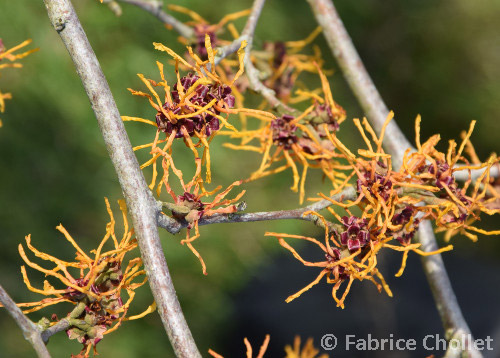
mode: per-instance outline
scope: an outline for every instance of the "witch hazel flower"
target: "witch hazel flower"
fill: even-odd
[[[96,249],[88,254],[78,246],[75,240],[61,224],[57,228],[76,251],[75,261],[66,261],[40,251],[33,246],[30,234],[25,239],[28,253],[20,243],[18,249],[21,257],[27,266],[42,273],[47,277],[42,288],[36,288],[31,283],[25,266],[20,266],[23,280],[29,290],[47,297],[39,301],[18,304],[19,307],[27,308],[22,311],[26,314],[37,311],[59,303],[70,303],[73,307],[65,318],[69,325],[66,332],[70,339],[74,339],[83,344],[82,351],[74,357],[88,358],[93,347],[96,355],[96,345],[108,334],[118,329],[123,321],[138,319],[154,311],[156,307],[155,302],[142,313],[132,316],[128,314],[138,288],[148,282],[140,257],[130,258],[127,264],[124,257],[136,248],[137,244],[127,219],[127,209],[124,201],[119,201],[124,227],[123,234],[120,238],[115,231],[116,222],[108,200],[105,200],[110,220],[106,227],[106,233]],[[52,322],[47,318],[43,318],[39,325],[47,328],[59,321],[56,315],[52,314]],[[31,260],[28,256],[30,252],[52,268],[46,268]]]
[[[305,181],[310,168],[320,169],[336,188],[347,178],[343,170],[347,167],[337,159],[342,156],[328,138],[332,136],[331,130],[337,130],[340,123],[345,117],[345,111],[334,102],[328,82],[325,76],[321,71],[319,67],[315,67],[320,75],[325,99],[323,99],[313,92],[308,94],[316,101],[303,112],[286,113],[270,118],[265,118],[261,116],[261,120],[266,123],[260,129],[241,131],[237,133],[223,133],[229,134],[231,138],[240,138],[243,142],[239,145],[225,142],[225,146],[233,149],[257,152],[262,155],[261,163],[258,169],[254,171],[246,181],[251,181],[275,174],[290,168],[293,176],[293,183],[290,190],[299,193],[299,202],[303,203],[305,196]],[[320,122],[316,122],[314,127],[311,123],[311,116],[315,111],[326,112],[326,119],[316,118]],[[318,135],[319,126],[322,131],[323,135]],[[333,112],[332,108],[337,108],[338,112]],[[316,104],[320,103],[320,110]],[[299,165],[302,169],[299,174]]]
[[[477,233],[488,235],[499,235],[500,231],[490,231],[479,228],[472,224],[479,219],[482,212],[489,215],[498,214],[500,210],[488,208],[489,196],[495,189],[489,184],[490,176],[490,170],[500,161],[496,154],[491,154],[487,161],[483,162],[478,157],[470,140],[476,121],[472,121],[468,130],[461,133],[462,140],[460,144],[450,139],[447,151],[443,153],[436,148],[441,138],[439,134],[434,135],[422,143],[420,139],[420,125],[421,119],[419,115],[416,120],[415,126],[417,151],[407,151],[403,159],[403,165],[400,172],[408,181],[402,184],[415,190],[414,196],[419,195],[422,204],[417,210],[425,213],[426,217],[434,220],[437,226],[436,232],[445,231],[445,240],[448,240],[459,232],[474,241],[478,239]],[[455,175],[460,172],[466,176],[464,180],[460,182],[456,180]],[[480,172],[476,178],[472,176],[472,172]]]
[[[379,195],[383,200],[387,201],[391,195],[391,191],[393,184],[391,180],[386,176],[382,174],[375,172],[373,173],[365,172],[362,177],[356,181],[358,194],[363,192],[363,186],[373,196]]]
[[[200,83],[201,77],[193,73],[189,74],[181,78],[179,82],[175,84],[171,92],[172,102],[166,101],[155,117],[158,129],[168,135],[175,133],[175,138],[180,138],[184,137],[184,130],[191,138],[197,133],[203,133],[207,138],[220,129],[219,117],[217,118],[221,113],[222,108],[233,108],[235,103],[235,98],[232,94],[230,86],[220,83]],[[184,109],[181,104],[181,95],[191,90],[193,94]],[[168,112],[178,117],[175,122],[169,119]],[[200,107],[208,109],[204,112],[201,112],[196,109]],[[192,116],[185,116],[191,111]],[[217,106],[209,107],[215,102]],[[180,83],[182,90],[178,89]]]
[[[298,143],[298,137],[296,133],[298,127],[293,123],[294,117],[290,115],[285,114],[277,118],[272,121],[270,126],[272,131],[272,138],[274,145],[283,147],[286,151],[292,149],[292,145]]]
[[[308,285],[286,299],[287,303],[295,299],[316,285],[326,276],[327,283],[332,284],[332,296],[338,307],[344,308],[344,303],[354,281],[371,281],[377,288],[380,293],[383,289],[392,298],[392,293],[377,267],[379,261],[377,257],[381,250],[389,249],[403,253],[402,266],[396,274],[397,278],[403,274],[409,252],[414,252],[423,256],[428,256],[451,250],[453,246],[449,245],[438,250],[430,252],[419,250],[420,244],[396,245],[389,243],[395,239],[387,231],[383,232],[377,225],[371,226],[369,220],[351,215],[340,218],[340,224],[328,222],[323,216],[316,212],[308,211],[302,215],[314,215],[325,231],[324,241],[312,237],[290,234],[268,232],[264,236],[273,236],[277,238],[280,245],[291,252],[293,256],[305,266],[320,268],[318,276]],[[302,240],[316,245],[325,258],[323,261],[309,261],[303,258],[299,252],[287,242],[294,239]],[[338,291],[345,281],[347,283],[341,298],[337,297]],[[406,221],[407,212],[404,212],[400,217],[401,222]],[[329,228],[333,228],[332,233]]]
[[[410,244],[413,238],[417,232],[421,219],[415,217],[416,213],[418,212],[414,206],[408,205],[403,208],[404,209],[397,210],[393,216],[391,221],[392,227],[387,231],[387,235],[392,235],[402,245],[406,246]]]
[[[294,100],[292,93],[298,78],[303,72],[315,73],[316,69],[315,62],[322,63],[320,48],[314,45],[314,52],[312,55],[301,52],[306,46],[310,45],[321,32],[321,28],[317,27],[306,39],[295,41],[288,41],[284,42],[280,41],[272,42],[267,41],[263,43],[263,49],[260,51],[253,51],[252,60],[255,66],[262,73],[263,84],[274,91],[277,98],[286,104]]]
[[[345,216],[342,219],[342,224],[345,229],[340,235],[340,243],[348,247],[349,251],[352,252],[365,247],[369,242],[370,237],[370,233],[367,227],[368,223],[368,220],[352,216],[349,217]]]
[[[243,61],[245,53],[246,41],[242,41],[240,48],[237,52],[239,69],[231,80],[216,71],[215,58],[217,50],[213,49],[210,40],[210,35],[205,35],[205,46],[208,52],[208,60],[202,60],[188,47],[191,63],[166,46],[160,43],[154,43],[155,48],[160,51],[165,52],[175,61],[175,72],[177,79],[171,87],[165,76],[163,63],[157,62],[161,81],[150,80],[141,74],[137,75],[148,89],[150,93],[129,89],[133,95],[147,98],[156,112],[154,121],[145,118],[122,116],[122,120],[145,123],[154,126],[157,130],[153,142],[134,147],[134,150],[149,149],[152,157],[141,165],[141,170],[152,165],[153,171],[150,190],[157,186],[158,196],[164,179],[170,174],[164,171],[158,184],[158,166],[157,161],[161,158],[161,168],[170,168],[177,176],[173,156],[173,141],[182,139],[185,145],[193,154],[196,167],[199,163],[206,168],[206,174],[204,182],[211,183],[211,160],[209,147],[213,139],[224,127],[233,132],[238,132],[234,126],[228,122],[230,115],[243,113],[247,116],[256,116],[268,118],[276,118],[273,114],[263,111],[244,108],[235,108],[235,83],[244,71]],[[162,88],[165,96],[161,99],[157,87]],[[187,69],[186,75],[181,75],[181,68]]]
[[[199,221],[204,218],[217,214],[231,214],[244,209],[246,205],[245,203],[235,204],[245,193],[244,189],[232,199],[226,199],[226,197],[233,188],[240,185],[242,181],[235,181],[224,190],[220,191],[222,187],[220,186],[209,192],[205,190],[198,170],[194,177],[186,185],[179,173],[178,178],[182,187],[182,195],[177,195],[167,180],[162,180],[167,192],[171,197],[174,202],[162,202],[162,206],[169,210],[173,218],[186,225],[186,234],[185,239],[181,240],[181,244],[185,244],[198,259],[202,267],[203,274],[207,275],[206,265],[203,259],[197,250],[193,247],[193,242],[200,237],[199,226]],[[211,202],[205,198],[213,196]],[[190,234],[194,229],[194,235]]]

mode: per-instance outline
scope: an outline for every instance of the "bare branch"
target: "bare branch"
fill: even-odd
[[[46,329],[41,332],[41,337],[43,341],[43,342],[47,343],[50,337],[55,334],[68,329],[71,325],[68,319],[66,318],[62,318],[64,319],[59,320],[56,324]]]
[[[194,35],[194,30],[190,27],[181,22],[171,15],[162,10],[163,2],[154,0],[150,1],[144,0],[116,0],[117,1],[123,3],[131,4],[140,8],[152,14],[159,20],[165,24],[171,27],[182,36],[188,39],[192,38]],[[103,2],[109,2],[114,0],[106,0]]]
[[[263,96],[266,100],[273,108],[285,110],[287,112],[297,112],[283,103],[276,97],[275,92],[263,84],[260,80],[260,74],[251,61],[251,56],[250,56],[253,44],[253,39],[256,26],[265,2],[265,0],[255,0],[252,8],[252,12],[242,33],[242,35],[246,35],[248,44],[247,44],[245,56],[245,68],[247,77],[251,88],[256,92]]]
[[[133,151],[115,102],[101,68],[81,25],[70,0],[44,0],[52,24],[61,37],[74,63],[89,98],[110,156],[118,176],[119,180],[133,223],[150,286],[156,301],[158,310],[177,357],[193,358],[201,356],[195,344],[180,307],[166,262],[160,240],[156,224],[156,210],[154,198],[148,188]]]
[[[199,220],[198,225],[206,225],[224,223],[250,222],[292,219],[296,219],[310,221],[320,225],[321,223],[315,215],[310,215],[302,216],[306,211],[319,211],[331,205],[331,201],[324,199],[308,206],[302,208],[287,210],[264,212],[247,213],[241,214],[216,214]],[[187,222],[178,221],[159,212],[158,219],[158,226],[174,234],[179,232],[183,228],[187,227]],[[331,197],[334,201],[356,200],[356,192],[353,187],[347,187],[340,193]]]
[[[389,112],[388,108],[383,101],[372,80],[365,68],[331,0],[308,0],[312,8],[319,25],[323,28],[323,32],[330,48],[350,87],[375,129],[380,132]],[[401,167],[404,150],[413,147],[401,131],[394,120],[389,123],[386,129],[384,144],[386,149],[393,157],[393,163],[395,167]]]
[[[435,300],[438,311],[442,321],[445,333],[447,339],[460,338],[472,334],[460,309],[447,272],[442,259],[441,255],[431,255],[421,259],[426,276]],[[432,225],[429,221],[425,221],[420,224],[419,231],[418,242],[422,244],[421,249],[428,252],[438,250],[438,246],[435,237]],[[467,357],[482,357],[481,353],[470,346],[462,347],[468,353]],[[462,352],[460,351],[448,351],[446,357],[460,357]],[[450,349],[454,345],[450,345]]]
[[[37,325],[27,318],[16,304],[7,293],[0,284],[0,301],[7,311],[16,322],[21,329],[26,340],[28,340],[31,344],[40,358],[49,358],[51,357],[42,339],[41,332]]]
[[[241,36],[234,40],[228,45],[217,48],[216,56],[215,57],[214,61],[215,65],[217,65],[225,58],[238,51],[243,41],[248,41],[248,36],[246,35],[241,35]],[[209,71],[210,70],[210,66],[208,66]]]
[[[255,0],[253,4],[252,9],[241,35],[241,36],[234,40],[228,45],[221,47],[217,49],[217,55],[215,59],[215,65],[219,64],[223,59],[230,55],[234,53],[240,48],[243,41],[247,41],[247,45],[246,52],[248,53],[252,45],[255,29],[263,7],[265,3],[265,0]]]
[[[251,12],[248,18],[240,37],[234,40],[231,44],[221,47],[217,49],[217,55],[215,59],[215,65],[219,64],[221,60],[230,55],[236,52],[240,47],[243,41],[247,41],[247,46],[245,50],[246,54],[246,57],[248,57],[251,50],[256,26],[266,0],[254,0]]]
[[[254,0],[254,2],[252,6],[251,14],[249,16],[242,33],[243,36],[249,36],[252,42],[253,38],[258,20],[259,20],[263,7],[265,3],[265,0]]]
[[[383,125],[389,112],[374,84],[366,70],[331,0],[308,0],[318,22],[323,29],[324,34],[330,48],[351,88],[373,126],[380,133]],[[440,255],[421,256],[422,263],[442,321],[447,338],[451,339],[456,332],[462,332],[470,335],[470,330],[463,316]],[[384,141],[385,149],[394,157],[393,162],[397,168],[401,166],[403,155],[406,149],[413,148],[399,128],[394,120],[387,125]],[[427,221],[421,224],[417,241],[421,243],[424,251],[432,251],[438,249],[431,223]],[[480,353],[472,347],[466,347],[465,351],[472,357],[481,357]]]

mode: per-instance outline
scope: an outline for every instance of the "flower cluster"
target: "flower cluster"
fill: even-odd
[[[438,227],[437,231],[447,230],[447,238],[459,231],[476,240],[471,231],[487,234],[500,234],[499,230],[488,232],[470,225],[478,219],[481,212],[489,214],[499,213],[500,209],[487,206],[498,198],[498,193],[490,183],[489,172],[498,159],[493,154],[485,164],[479,161],[469,140],[472,132],[473,124],[468,132],[463,134],[463,140],[459,148],[452,140],[447,154],[441,153],[435,147],[440,137],[434,136],[420,145],[419,125],[420,119],[416,121],[417,135],[417,151],[408,150],[404,158],[403,165],[398,171],[393,171],[391,156],[385,153],[382,147],[383,136],[386,127],[393,116],[391,112],[379,138],[366,120],[354,120],[368,149],[358,149],[358,156],[354,155],[324,124],[323,129],[331,142],[350,164],[352,172],[347,177],[355,179],[357,198],[346,203],[334,200],[332,196],[339,193],[348,183],[332,191],[329,196],[322,194],[317,200],[325,200],[346,211],[348,216],[341,216],[331,207],[326,208],[340,224],[328,221],[317,212],[307,212],[303,215],[313,215],[325,230],[324,244],[313,237],[287,234],[269,233],[265,235],[277,237],[280,244],[306,266],[318,267],[322,269],[315,280],[297,293],[287,298],[289,302],[314,286],[326,275],[328,283],[333,284],[332,294],[339,307],[344,307],[344,300],[354,280],[370,280],[379,288],[392,295],[377,267],[377,255],[383,248],[403,252],[402,266],[395,276],[402,276],[409,252],[427,256],[451,250],[451,244],[434,252],[425,252],[419,249],[420,244],[411,242],[422,220],[433,220]],[[285,239],[300,239],[316,244],[325,256],[325,261],[313,262],[303,259]],[[454,173],[467,170],[468,174],[462,184],[457,179]],[[337,292],[343,281],[348,283],[341,298],[337,298]],[[466,148],[471,156],[470,161],[461,154]],[[361,215],[354,214],[353,209],[361,210]]]
[[[368,280],[375,284],[380,293],[382,289],[392,298],[392,293],[381,274],[377,268],[377,256],[381,249],[386,248],[404,252],[403,261],[401,268],[396,275],[400,276],[403,272],[408,252],[412,251],[422,255],[429,255],[451,250],[451,245],[434,252],[424,252],[419,249],[420,244],[411,244],[404,246],[390,244],[394,237],[380,234],[380,228],[375,225],[371,225],[367,219],[354,216],[342,217],[342,225],[327,222],[324,217],[315,212],[307,212],[303,215],[315,215],[323,224],[325,231],[324,243],[312,237],[280,233],[267,232],[265,236],[272,236],[277,238],[281,246],[290,251],[296,259],[306,266],[322,268],[319,274],[309,285],[287,298],[285,302],[290,302],[320,282],[325,275],[328,283],[333,284],[332,295],[338,306],[344,309],[344,303],[354,280]],[[285,239],[299,239],[315,244],[320,248],[325,258],[323,261],[306,261]],[[341,297],[336,296],[343,282],[348,283]],[[332,226],[332,233],[328,228]]]
[[[177,81],[171,89],[165,78],[163,64],[157,62],[161,78],[160,82],[145,78],[142,74],[137,74],[152,94],[129,89],[134,95],[148,98],[149,102],[156,111],[155,121],[141,118],[124,116],[123,120],[147,123],[157,128],[157,134],[155,140],[151,143],[139,146],[133,149],[151,148],[152,159],[143,164],[143,168],[153,164],[153,180],[151,184],[151,188],[155,187],[156,175],[156,162],[160,157],[174,165],[171,155],[171,149],[174,139],[182,138],[196,159],[200,158],[197,148],[203,147],[202,162],[207,166],[207,174],[206,183],[211,181],[209,144],[220,128],[224,126],[232,130],[236,130],[227,120],[227,115],[239,111],[231,108],[236,104],[231,88],[239,76],[235,76],[232,82],[226,84],[215,72],[214,55],[208,34],[205,39],[210,59],[203,61],[189,49],[191,57],[195,64],[191,65],[169,48],[159,43],[154,44],[156,49],[168,53],[176,62]],[[181,76],[179,70],[179,62],[190,71],[185,76]],[[162,87],[165,93],[164,99],[162,101],[154,87]],[[238,57],[243,60],[245,44],[242,44]],[[159,139],[159,133],[165,133],[167,137],[163,140]],[[198,139],[198,144],[194,143],[192,137]],[[161,143],[166,143],[163,147],[157,146]]]
[[[66,317],[60,320],[52,314],[52,321],[46,318],[40,322],[42,326],[48,327],[66,320],[68,327],[66,331],[70,339],[75,339],[84,346],[78,357],[88,357],[91,349],[106,335],[117,329],[123,321],[141,318],[155,309],[154,302],[145,312],[132,316],[127,316],[131,304],[135,296],[135,290],[143,285],[147,281],[140,257],[130,259],[125,266],[125,255],[137,247],[136,241],[133,237],[133,229],[129,228],[126,207],[124,201],[119,201],[124,223],[124,232],[122,238],[118,238],[115,232],[115,220],[109,204],[106,198],[107,210],[110,216],[110,221],[107,225],[106,232],[97,249],[92,251],[92,257],[83,251],[62,225],[56,227],[76,250],[76,261],[65,261],[38,250],[32,245],[30,236],[26,236],[26,246],[35,256],[54,265],[52,269],[45,268],[29,259],[23,246],[19,244],[19,252],[26,265],[50,277],[57,279],[64,286],[58,288],[45,279],[42,289],[33,287],[28,277],[25,266],[21,266],[21,272],[25,283],[29,290],[48,297],[37,302],[23,303],[17,305],[21,307],[28,307],[23,313],[30,313],[52,305],[64,302],[71,303],[74,307]],[[104,245],[112,241],[112,248],[104,252]],[[73,269],[77,275],[71,273]]]
[[[479,219],[481,213],[492,215],[500,212],[500,208],[490,208],[488,205],[497,194],[495,188],[490,185],[490,171],[500,161],[494,153],[484,163],[479,160],[470,141],[475,122],[472,122],[468,131],[462,133],[463,139],[459,147],[454,140],[450,141],[447,153],[437,151],[436,146],[440,140],[440,135],[433,136],[424,143],[420,143],[420,117],[416,122],[416,138],[417,152],[408,152],[405,156],[401,174],[410,177],[409,182],[414,185],[413,196],[420,196],[425,204],[417,209],[424,212],[435,221],[439,231],[446,231],[446,239],[460,232],[475,241],[478,236],[472,232],[487,234],[500,234],[500,231],[486,231],[471,225]],[[465,179],[462,183],[458,182],[455,176],[460,173],[465,174]],[[469,158],[464,155],[467,151]]]
[[[269,175],[275,174],[291,168],[293,175],[293,183],[291,190],[299,193],[299,202],[302,203],[305,197],[305,182],[309,168],[319,168],[331,181],[334,187],[337,187],[347,179],[343,171],[346,167],[338,161],[341,155],[329,141],[326,137],[332,135],[330,131],[335,131],[339,129],[339,125],[345,118],[345,111],[333,100],[330,87],[324,74],[319,67],[316,67],[322,81],[323,98],[313,93],[308,97],[314,102],[305,111],[296,115],[284,114],[273,119],[262,118],[263,126],[256,130],[244,130],[237,132],[223,132],[231,138],[238,138],[242,140],[241,144],[224,143],[224,145],[232,149],[257,152],[263,155],[260,167],[255,171],[251,175],[246,181],[253,181]],[[303,166],[301,175],[297,167],[297,162]],[[325,125],[329,132],[327,134],[324,129]],[[252,142],[258,142],[259,145],[253,145]]]
[[[4,68],[21,68],[23,65],[16,61],[21,59],[25,57],[34,52],[38,51],[38,48],[26,51],[22,53],[15,53],[15,52],[31,43],[31,40],[27,40],[9,49],[6,48],[1,38],[0,39],[0,70]],[[10,93],[2,93],[0,90],[0,113],[4,113],[5,109],[5,100],[13,98]],[[0,119],[0,127],[2,126],[2,122]],[[1,63],[6,61],[10,61],[7,63]]]
[[[186,244],[199,259],[206,275],[206,266],[198,252],[192,247],[192,242],[199,237],[198,221],[215,214],[228,214],[239,210],[234,203],[242,197],[244,191],[231,200],[223,199],[233,187],[241,184],[241,181],[236,181],[225,190],[214,196],[213,202],[202,202],[201,199],[216,194],[220,187],[208,192],[205,185],[211,183],[211,160],[209,148],[211,142],[225,127],[236,133],[236,129],[228,120],[230,115],[239,114],[272,120],[276,118],[273,114],[263,111],[236,107],[235,82],[243,72],[244,41],[238,53],[239,69],[230,82],[218,74],[215,62],[215,52],[212,48],[210,36],[205,34],[205,43],[208,59],[203,61],[188,46],[188,51],[191,61],[187,61],[167,47],[158,43],[154,44],[156,49],[165,52],[175,60],[177,82],[171,88],[165,79],[163,63],[157,62],[161,78],[159,82],[145,78],[142,74],[138,75],[151,93],[128,89],[135,95],[147,98],[156,111],[155,120],[126,116],[122,117],[124,121],[133,121],[146,123],[156,128],[156,135],[153,142],[135,147],[134,151],[146,148],[150,149],[151,158],[141,165],[142,169],[152,166],[153,172],[150,189],[156,188],[156,194],[160,197],[163,187],[173,200],[173,203],[165,203],[173,218],[187,226],[186,238],[180,242]],[[175,164],[173,152],[173,142],[178,139],[182,139],[187,148],[193,153],[195,165],[194,175],[188,182],[184,180],[184,174]],[[182,191],[176,192],[168,181],[172,172],[181,183]],[[163,88],[165,95],[162,100],[154,87]],[[163,174],[158,181],[158,159]],[[180,67],[184,68],[189,72],[181,77]],[[203,166],[206,170],[206,177],[202,177]],[[193,236],[189,235],[192,228],[195,232]],[[159,138],[164,133],[165,139]]]
[[[422,221],[431,219],[438,227],[437,231],[446,231],[446,239],[459,232],[475,239],[473,232],[494,234],[472,226],[481,213],[494,214],[500,210],[493,205],[500,197],[489,176],[490,169],[499,162],[494,154],[484,163],[478,159],[470,142],[473,124],[459,146],[452,140],[447,153],[441,153],[436,148],[440,136],[435,136],[420,144],[420,118],[416,125],[416,150],[407,149],[401,168],[393,168],[392,158],[382,147],[385,130],[393,115],[389,115],[379,136],[366,120],[353,119],[367,148],[352,153],[339,138],[341,124],[346,118],[346,111],[334,100],[319,51],[312,56],[299,53],[320,33],[318,28],[305,41],[265,43],[263,51],[252,51],[247,57],[260,74],[264,86],[273,89],[281,104],[273,107],[265,101],[259,108],[274,108],[268,111],[244,108],[241,93],[251,81],[245,84],[243,41],[236,60],[228,58],[215,60],[219,50],[212,47],[228,45],[217,35],[227,23],[245,13],[241,12],[225,18],[216,25],[210,25],[196,13],[181,7],[173,8],[192,17],[194,38],[184,40],[191,45],[187,49],[187,60],[157,42],[154,48],[168,53],[174,60],[177,80],[171,90],[164,76],[162,64],[158,63],[161,81],[157,82],[138,75],[152,94],[131,90],[134,95],[146,97],[156,111],[155,121],[133,117],[122,118],[147,123],[156,127],[156,137],[152,143],[139,146],[134,149],[150,148],[151,157],[142,167],[153,166],[152,190],[157,184],[157,160],[161,159],[163,174],[155,191],[159,197],[163,186],[174,202],[163,203],[171,216],[187,228],[186,237],[181,243],[186,244],[199,259],[206,274],[205,264],[191,243],[199,237],[199,223],[215,214],[230,214],[239,210],[236,203],[244,192],[229,200],[224,198],[233,187],[290,169],[293,177],[292,191],[298,192],[300,204],[305,200],[305,184],[309,169],[318,169],[333,187],[328,195],[321,193],[311,201],[325,200],[329,205],[324,205],[337,223],[329,222],[320,213],[308,212],[325,231],[324,243],[309,236],[271,233],[265,235],[273,236],[303,264],[321,268],[320,273],[312,283],[288,298],[289,302],[318,283],[325,276],[333,286],[332,296],[341,308],[353,282],[368,280],[391,295],[391,291],[377,268],[377,255],[382,250],[388,249],[403,252],[402,265],[396,276],[403,274],[409,252],[425,255],[431,255],[453,249],[450,245],[434,252],[424,252],[412,241]],[[211,180],[209,144],[218,134],[240,143],[226,141],[223,145],[231,149],[255,152],[261,155],[260,166],[245,179],[235,182],[208,202],[206,198],[216,193],[205,188]],[[172,143],[181,138],[194,155],[195,174],[186,185],[182,173],[173,162]],[[316,244],[326,258],[322,261],[307,261],[286,241],[292,237]],[[319,74],[321,88],[314,90],[299,89],[293,92],[298,76],[305,71]],[[356,199],[339,201],[332,199],[350,185],[355,187]],[[183,190],[175,191],[168,181],[171,171],[179,180]],[[287,106],[306,101],[310,103],[305,110],[299,111]],[[161,100],[154,87],[163,87],[166,97]],[[466,173],[466,179],[460,182],[455,176],[458,171]],[[232,24],[228,28],[235,39],[240,35]],[[239,126],[228,117],[237,114],[241,120]],[[337,293],[344,281],[347,285],[340,298]],[[207,169],[205,179],[201,174],[203,166]],[[247,123],[248,116],[257,121]],[[244,81],[234,84],[241,76]],[[188,72],[180,75],[180,69]]]

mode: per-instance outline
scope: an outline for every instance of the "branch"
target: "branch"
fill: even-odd
[[[221,47],[217,49],[217,55],[215,59],[215,65],[219,64],[221,60],[230,55],[236,52],[240,48],[242,41],[247,41],[247,46],[245,49],[245,67],[247,67],[247,57],[249,60],[249,55],[252,47],[255,29],[265,3],[265,0],[254,0],[251,12],[248,18],[240,37],[236,39],[230,44],[226,46]]]
[[[28,340],[35,350],[39,358],[49,358],[51,357],[42,339],[41,332],[35,323],[34,323],[25,316],[21,310],[6,292],[0,284],[0,301],[7,311],[16,322],[21,329],[26,340]]]
[[[46,329],[41,332],[41,337],[43,341],[43,342],[47,343],[50,337],[55,334],[68,329],[71,325],[68,319],[66,318],[62,318],[64,319],[59,320],[56,324]]]
[[[315,215],[310,215],[302,216],[306,211],[319,211],[331,205],[331,201],[324,199],[308,206],[301,208],[289,210],[262,212],[239,214],[217,214],[207,217],[203,217],[198,221],[198,225],[206,225],[224,223],[267,221],[289,219],[296,219],[310,221],[321,226],[321,223]],[[183,228],[187,227],[188,223],[179,221],[165,215],[160,212],[158,216],[158,226],[174,234],[179,232]],[[340,193],[331,197],[336,201],[352,200],[356,200],[356,192],[353,187],[348,187]]]
[[[116,1],[133,5],[142,9],[150,13],[163,23],[171,27],[182,36],[188,39],[192,38],[194,35],[194,30],[190,27],[181,22],[171,15],[162,10],[163,1],[132,0],[104,0],[105,3],[113,1]]]
[[[330,48],[351,88],[372,124],[379,134],[389,112],[374,84],[366,70],[331,0],[308,0],[319,24],[323,28],[323,32]],[[443,262],[441,255],[421,256],[422,263],[442,321],[447,338],[450,339],[458,332],[470,334],[470,330],[463,316]],[[393,119],[387,126],[384,141],[385,148],[394,158],[393,162],[397,168],[401,165],[404,152],[407,148],[413,148]],[[420,224],[419,235],[417,241],[421,243],[424,251],[432,251],[438,249],[435,236],[430,222],[426,221]],[[480,353],[472,347],[465,347],[464,352],[471,357],[482,357]],[[463,352],[458,352],[452,356],[457,356]]]
[[[274,108],[281,108],[288,112],[294,112],[295,110],[285,105],[277,98],[274,91],[263,84],[260,80],[259,76],[260,74],[251,61],[251,57],[250,55],[252,48],[255,29],[263,7],[266,0],[255,0],[252,8],[252,12],[242,33],[242,35],[246,35],[248,43],[245,52],[245,58],[244,58],[246,74],[251,88],[256,92],[263,96],[270,105]]]
[[[423,257],[421,259],[425,274],[433,295],[440,316],[444,327],[445,335],[448,340],[455,338],[472,337],[471,332],[465,319],[461,311],[447,272],[440,254]],[[422,222],[419,228],[418,242],[422,244],[421,249],[428,252],[438,250],[438,247],[431,222],[427,220]],[[468,353],[467,357],[482,357],[481,353],[470,346],[462,347],[464,351]],[[462,351],[450,351],[453,347],[450,343],[446,356],[448,358],[457,357],[461,356]],[[468,340],[465,344],[471,344]]]
[[[242,34],[241,36],[234,40],[228,45],[217,48],[216,53],[216,55],[214,61],[215,65],[217,65],[225,58],[238,51],[243,41],[247,41],[248,43],[248,36]],[[208,66],[208,70],[211,70],[210,66]]]
[[[265,3],[265,0],[254,0],[254,3],[253,3],[251,12],[248,18],[242,33],[243,36],[248,36],[251,43],[252,40],[253,42],[253,37],[255,32],[256,26],[261,14],[263,7]]]
[[[349,85],[355,96],[365,112],[367,117],[371,122],[375,130],[380,133],[389,111],[382,99],[373,82],[366,70],[331,0],[308,0],[312,8],[317,21],[323,29],[323,33],[331,50]],[[403,155],[405,149],[413,147],[401,131],[393,119],[387,126],[384,143],[385,150],[393,156],[393,163],[395,167],[401,167]]]
[[[70,0],[44,0],[52,24],[61,37],[72,59],[89,98],[122,189],[132,220],[150,286],[157,304],[157,308],[164,326],[177,357],[193,358],[201,356],[196,346],[179,304],[163,252],[156,224],[156,210],[154,198],[148,188],[133,151],[115,102],[101,68],[81,25]]]

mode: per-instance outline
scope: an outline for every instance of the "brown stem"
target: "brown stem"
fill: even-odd
[[[197,348],[187,324],[178,301],[162,248],[156,224],[156,205],[153,197],[148,188],[133,151],[115,102],[100,66],[70,1],[66,0],[44,0],[52,24],[61,37],[73,61],[91,103],[111,159],[117,173],[122,190],[131,216],[149,283],[157,304],[158,311],[177,357],[193,358],[201,356]]]
[[[0,301],[7,311],[15,321],[21,329],[26,340],[28,340],[35,350],[39,358],[49,358],[51,357],[42,339],[41,332],[37,325],[27,318],[16,304],[7,293],[0,284]]]
[[[379,133],[389,112],[374,84],[366,70],[331,0],[308,0],[318,23],[322,26],[325,37],[332,52],[348,83],[372,124]],[[423,256],[421,260],[448,339],[453,338],[456,332],[470,334],[470,330],[464,318],[440,255]],[[406,149],[413,148],[399,128],[395,121],[391,121],[386,129],[384,140],[384,145],[388,153],[392,154],[395,167],[399,167],[402,162],[403,155]],[[430,221],[425,221],[420,226],[419,234],[416,240],[421,243],[424,251],[438,250],[436,239]],[[465,347],[463,353],[471,357],[482,357],[480,353],[472,347]]]

